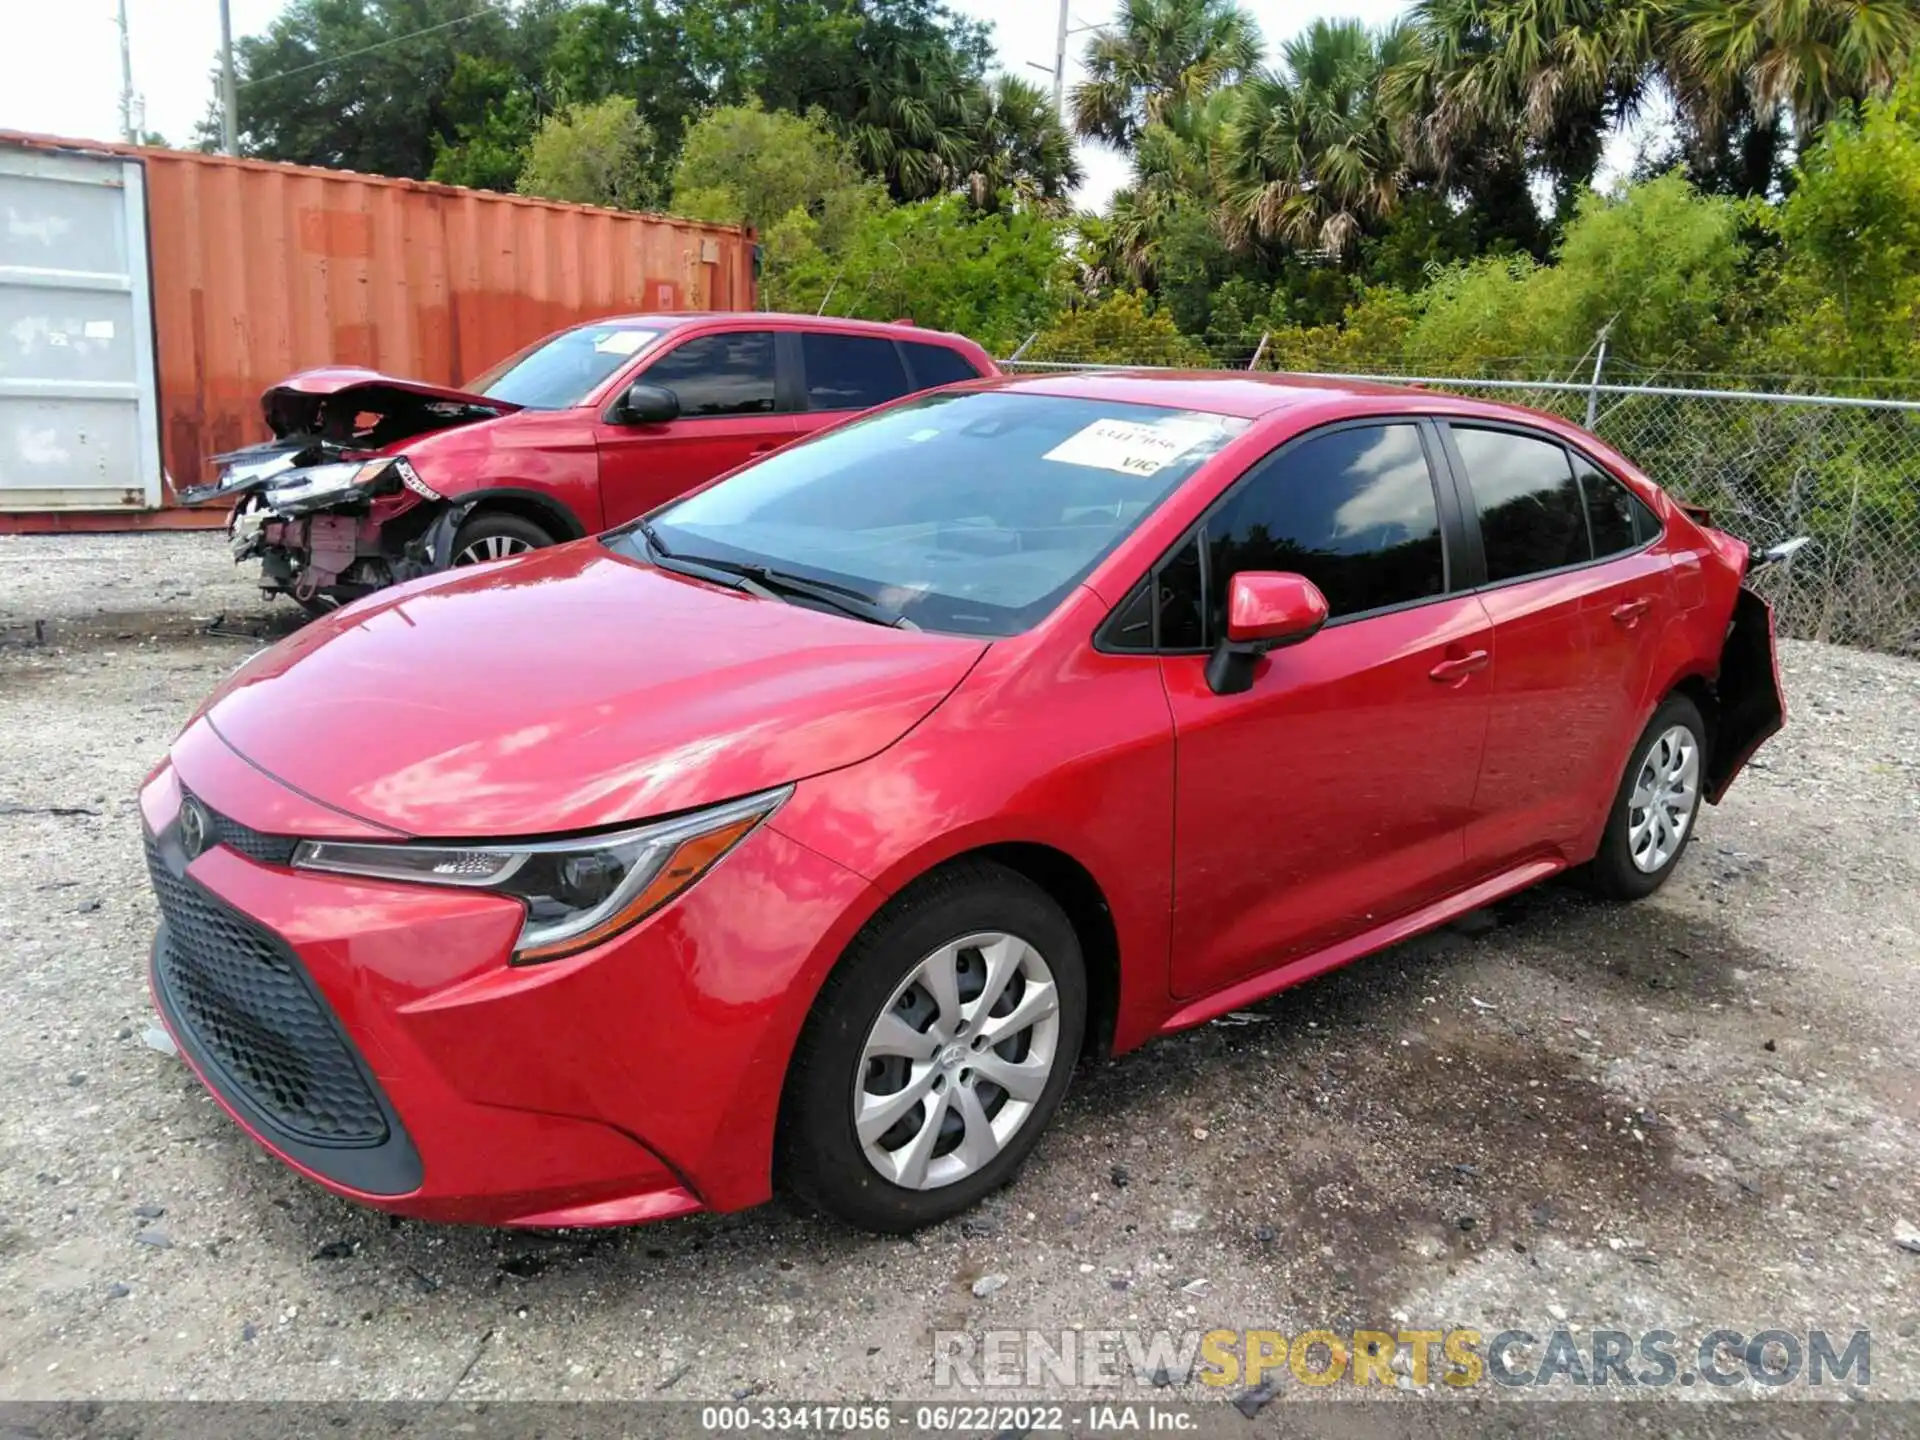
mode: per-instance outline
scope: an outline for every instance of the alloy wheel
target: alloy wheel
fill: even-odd
[[[1634,866],[1643,873],[1654,874],[1669,864],[1681,848],[1694,817],[1699,790],[1700,756],[1698,739],[1685,725],[1675,725],[1662,732],[1645,753],[1628,802],[1628,849]]]
[[[455,556],[453,562],[455,566],[471,565],[504,558],[531,551],[534,547],[526,540],[517,536],[502,534],[496,534],[478,538],[460,550]]]
[[[883,1178],[908,1189],[929,1190],[959,1182],[990,1163],[1029,1119],[1047,1087],[1059,1054],[1060,998],[1054,976],[1039,951],[1016,935],[981,931],[943,945],[919,960],[900,983],[870,1030],[862,1051],[852,1099],[855,1132],[867,1161]]]

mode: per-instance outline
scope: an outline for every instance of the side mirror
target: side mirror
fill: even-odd
[[[1205,676],[1211,689],[1219,695],[1242,693],[1251,686],[1257,659],[1274,649],[1302,643],[1318,632],[1329,618],[1328,601],[1319,589],[1303,576],[1291,573],[1243,572],[1233,576],[1228,593],[1226,633],[1209,659]]]
[[[633,384],[626,393],[620,408],[620,417],[623,422],[642,425],[669,423],[680,416],[680,404],[676,392],[669,388],[640,381]]]

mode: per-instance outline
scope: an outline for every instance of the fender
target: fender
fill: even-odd
[[[431,521],[419,539],[407,548],[408,557],[423,566],[425,572],[436,572],[450,567],[453,540],[460,527],[473,511],[491,503],[509,502],[504,508],[520,511],[531,509],[548,522],[560,543],[584,538],[588,531],[571,509],[548,493],[520,487],[494,487],[464,494],[446,501],[442,512]]]

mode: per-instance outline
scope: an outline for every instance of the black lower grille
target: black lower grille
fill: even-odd
[[[156,954],[156,968],[175,1015],[221,1073],[219,1078],[289,1137],[320,1147],[379,1146],[390,1134],[385,1113],[337,1025],[292,952],[277,937],[225,905],[192,880],[172,872],[149,835],[146,854],[166,931]]]

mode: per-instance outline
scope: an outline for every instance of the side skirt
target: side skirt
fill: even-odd
[[[1532,885],[1568,867],[1561,859],[1534,859],[1491,877],[1461,892],[1317,952],[1299,958],[1191,1002],[1175,1012],[1159,1027],[1162,1034],[1188,1029],[1268,997],[1318,975],[1442,925],[1455,918]]]

